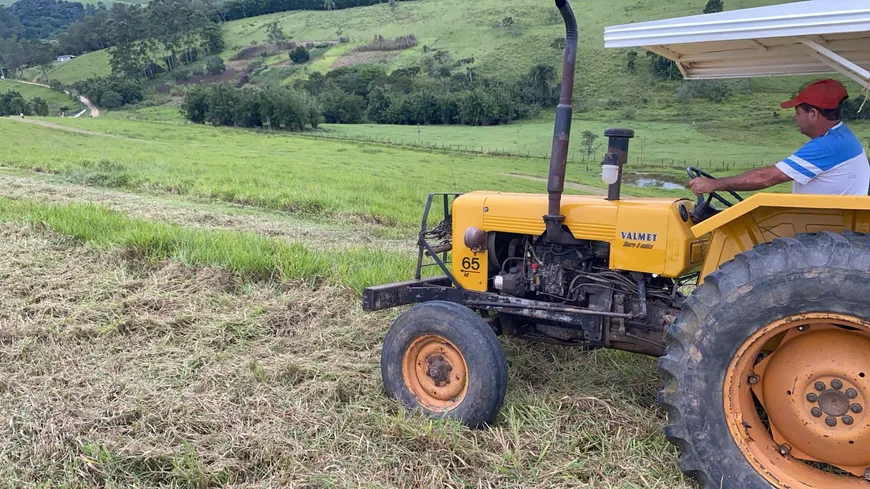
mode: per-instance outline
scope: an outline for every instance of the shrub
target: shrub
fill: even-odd
[[[624,120],[634,120],[636,116],[636,111],[635,107],[631,106],[625,106],[620,113],[620,118]]]
[[[206,68],[207,72],[212,75],[216,75],[222,73],[226,71],[226,67],[222,58],[216,56],[212,56],[207,59]]]
[[[714,80],[696,80],[692,81],[684,81],[675,94],[675,99],[681,103],[686,103],[696,98],[702,98],[716,103],[720,103],[727,99],[731,94],[731,90],[728,84],[722,81]]]
[[[310,58],[309,52],[302,46],[298,46],[293,50],[289,52],[289,58],[295,63],[299,64],[307,62]]]
[[[112,109],[120,107],[125,104],[123,98],[121,94],[112,90],[108,90],[102,93],[100,100],[100,105],[108,109]]]
[[[191,71],[186,68],[180,68],[173,71],[173,77],[176,82],[181,82],[187,80],[191,77]]]
[[[385,38],[381,35],[376,35],[370,43],[355,48],[354,51],[364,52],[367,51],[385,51],[402,50],[411,48],[417,46],[418,41],[412,33],[406,36],[400,36],[393,39],[389,39]]]

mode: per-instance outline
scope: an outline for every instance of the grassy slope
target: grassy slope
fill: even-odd
[[[0,143],[0,166],[35,168],[60,173],[71,180],[97,185],[182,194],[195,199],[213,199],[326,218],[343,216],[359,222],[376,222],[411,230],[418,223],[421,203],[431,191],[490,189],[541,192],[544,184],[505,174],[516,173],[545,177],[548,172],[546,160],[490,157],[422,152],[383,146],[323,141],[280,134],[266,135],[231,129],[174,125],[118,120],[52,120],[98,133],[116,134],[122,138],[78,134],[0,119],[0,128],[5,136]],[[578,166],[569,170],[569,180],[603,188],[595,173],[585,173]],[[650,195],[645,189],[634,189],[634,193]]]
[[[58,65],[49,72],[49,77],[68,84],[96,76],[104,76],[111,73],[111,67],[109,63],[109,58],[107,50],[103,50],[86,54],[78,57],[66,63]]]
[[[478,71],[508,78],[518,76],[534,64],[542,62],[558,67],[561,54],[548,46],[551,39],[565,35],[559,20],[553,17],[555,10],[549,3],[532,5],[524,0],[482,0],[475,2],[460,0],[420,0],[401,4],[394,14],[386,4],[329,12],[287,12],[229,22],[224,27],[227,50],[221,55],[226,59],[243,47],[266,41],[265,24],[278,19],[284,31],[298,41],[317,41],[337,39],[339,30],[357,42],[365,42],[376,34],[395,36],[413,33],[421,40],[417,48],[405,51],[391,64],[393,68],[417,63],[425,46],[449,51],[454,59],[474,57]],[[585,2],[577,8],[581,24],[580,56],[577,97],[597,106],[610,99],[637,100],[643,97],[662,106],[671,103],[676,83],[652,85],[645,68],[645,58],[641,56],[637,76],[628,73],[624,65],[625,50],[603,50],[602,29],[608,25],[696,14],[702,9],[695,0],[676,0],[661,2],[646,0],[614,0],[607,2]],[[772,101],[791,91],[803,81],[795,79],[751,80],[752,95],[740,105],[751,107],[772,105]],[[108,57],[99,51],[79,58],[56,70],[55,75],[67,82],[109,72]],[[327,69],[341,53],[334,48],[326,53],[325,59],[308,66],[300,74]],[[786,3],[782,0],[734,0],[726,5],[730,9]],[[509,15],[519,27],[519,35],[493,28],[492,24]],[[679,117],[684,109],[677,107],[664,110],[663,116]]]
[[[742,166],[775,162],[790,154],[807,140],[797,131],[793,122],[784,114],[780,121],[753,128],[730,128],[718,126],[711,130],[706,124],[622,121],[618,124],[635,129],[636,137],[631,146],[631,161],[635,164],[639,163],[642,148],[645,163],[661,164],[662,159],[682,161],[703,166],[724,161]],[[509,151],[545,157],[549,152],[552,141],[553,121],[549,115],[537,120],[502,126],[481,127],[443,126],[424,126],[419,129],[419,141],[486,151],[491,149],[500,153]],[[364,124],[354,125],[326,124],[324,128],[328,135],[410,141],[418,142],[418,127]],[[572,125],[571,159],[582,160],[581,133],[588,130],[600,136],[597,144],[603,143],[596,155],[598,161],[606,147],[603,136],[604,129],[617,123],[577,120]],[[853,123],[849,126],[870,145],[870,123]]]
[[[25,98],[29,100],[38,97],[42,98],[48,103],[51,113],[57,113],[60,107],[65,106],[72,108],[79,107],[81,104],[63,93],[43,87],[18,83],[7,80],[0,80],[0,93],[4,93],[11,90],[17,91]]]

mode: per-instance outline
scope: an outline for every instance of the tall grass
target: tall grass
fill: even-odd
[[[248,233],[189,229],[174,225],[131,218],[95,205],[52,205],[35,202],[0,198],[0,221],[22,221],[43,226],[57,233],[75,238],[99,248],[128,248],[140,256],[152,260],[172,259],[188,266],[212,266],[224,268],[245,280],[273,280],[278,281],[305,280],[313,282],[326,279],[341,283],[359,292],[367,285],[406,280],[413,274],[413,262],[407,254],[367,248],[348,248],[336,251],[318,252],[300,244],[293,244]]]

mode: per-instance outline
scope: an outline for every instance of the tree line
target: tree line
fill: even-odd
[[[235,20],[279,12],[301,10],[333,10],[367,6],[384,3],[384,0],[229,0],[220,7],[217,13],[223,21]],[[390,0],[391,6],[395,0]]]
[[[306,79],[297,81],[292,88],[259,90],[221,85],[193,87],[186,94],[182,110],[186,118],[192,122],[245,127],[267,127],[299,130],[309,126],[316,127],[319,122],[338,123],[432,124],[496,125],[535,116],[543,106],[552,106],[559,96],[555,69],[545,65],[537,65],[515,82],[507,82],[477,75],[469,68],[453,74],[438,69],[437,65],[431,73],[420,67],[400,69],[388,74],[382,65],[362,64],[334,70],[325,75],[315,71]],[[284,100],[287,107],[282,118],[270,115],[276,104],[265,100]],[[299,114],[306,114],[306,119],[294,119]],[[304,123],[290,123],[294,120],[304,120]]]
[[[105,6],[101,3],[95,6],[90,4],[84,5],[79,2],[70,2],[63,0],[19,0],[8,7],[0,6],[0,38],[43,39],[48,39],[63,31],[74,23],[105,9]]]
[[[11,90],[0,95],[0,116],[21,115],[30,115],[47,116],[49,112],[48,104],[44,99],[37,97],[29,101],[24,98],[19,92]]]

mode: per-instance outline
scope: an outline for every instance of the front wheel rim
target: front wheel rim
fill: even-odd
[[[419,405],[432,412],[446,412],[456,408],[464,399],[468,389],[468,368],[464,357],[459,349],[450,341],[440,335],[426,334],[415,338],[406,349],[403,359],[403,378],[408,389]]]

